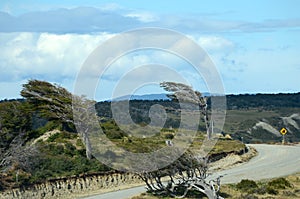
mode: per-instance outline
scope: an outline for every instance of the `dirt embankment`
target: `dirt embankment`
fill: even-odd
[[[211,160],[216,160],[209,164],[210,171],[218,171],[231,168],[238,165],[246,162],[257,155],[257,151],[252,147],[248,147],[243,150],[237,153],[238,152],[233,152],[225,154],[220,154],[213,159]]]
[[[9,199],[14,198],[25,199],[29,198],[33,199],[48,198],[56,198],[54,199],[63,198],[75,198],[79,196],[83,196],[88,194],[106,192],[117,190],[121,188],[126,188],[130,185],[140,184],[142,182],[136,175],[128,173],[111,173],[109,174],[95,174],[64,178],[52,180],[39,184],[36,184],[29,187],[25,187],[16,189],[8,190],[4,192],[0,193],[0,199]]]
[[[143,183],[138,176],[133,174],[127,173],[111,173],[107,174],[94,174],[50,180],[46,182],[40,184],[36,184],[29,187],[16,189],[8,190],[4,192],[0,193],[0,199],[6,199],[17,198],[21,199],[25,198],[38,199],[43,198],[48,199],[52,199],[65,198],[63,199],[73,198],[114,191],[116,190],[128,188],[136,186],[143,185]],[[256,152],[254,148],[249,148],[249,150],[245,150],[246,153],[244,154],[244,150],[239,152],[226,153],[218,154],[210,158],[215,162],[209,163],[210,171],[222,170],[226,168],[226,169],[242,163],[250,159],[255,156]]]

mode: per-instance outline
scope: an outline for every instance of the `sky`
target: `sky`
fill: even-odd
[[[30,79],[37,79],[52,82],[62,86],[73,92],[75,83],[83,65],[93,51],[107,41],[122,33],[136,28],[157,27],[176,31],[186,36],[203,48],[214,64],[223,83],[225,94],[255,93],[287,93],[300,92],[300,53],[300,0],[264,0],[240,1],[236,0],[218,1],[186,0],[188,1],[170,0],[159,1],[121,0],[110,1],[82,0],[48,0],[42,1],[34,0],[1,0],[0,7],[0,99],[19,98],[22,85]],[[152,76],[160,76],[170,81],[174,76],[163,67],[159,72],[156,66],[151,70],[134,70],[140,66],[153,63],[167,65],[183,77],[191,85],[196,89],[204,92],[210,88],[206,80],[194,70],[193,66],[184,60],[165,51],[153,50],[142,50],[124,55],[113,63],[109,67],[99,79],[99,84],[96,88],[94,98],[98,100],[108,99],[122,77],[128,73],[136,73],[131,80],[141,83],[141,87],[135,88],[135,94],[154,93],[164,92],[158,86],[149,84]],[[128,82],[123,81],[124,86],[131,86]]]

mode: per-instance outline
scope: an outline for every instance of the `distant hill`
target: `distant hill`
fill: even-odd
[[[168,95],[164,93],[159,93],[161,94],[153,94],[137,95],[128,95],[116,98],[111,101],[133,100],[170,100],[170,98],[166,96]]]
[[[227,109],[243,109],[256,108],[271,109],[287,107],[300,107],[300,92],[298,93],[289,93],[267,94],[248,94],[230,95],[226,95],[227,105]]]
[[[152,94],[136,95],[127,95],[116,98],[110,101],[115,101],[130,100],[170,100],[170,99],[167,95],[166,93],[160,93],[158,94]],[[210,93],[205,92],[205,93],[201,94],[204,96],[210,96]],[[109,101],[111,100],[107,100]]]
[[[227,102],[227,113],[225,125],[223,131],[228,134],[229,134],[235,139],[243,140],[248,143],[263,142],[280,142],[282,138],[279,132],[281,128],[285,127],[288,131],[286,137],[286,141],[291,142],[296,142],[300,141],[300,93],[289,93],[285,94],[282,93],[278,94],[251,94],[229,95],[226,96]],[[152,99],[168,99],[163,97],[166,94],[156,95],[133,96],[130,105],[130,111],[129,111],[134,122],[139,123],[150,123],[149,113],[150,107],[157,103],[166,108],[168,116],[165,124],[165,128],[172,127],[177,128],[180,121],[180,106],[177,101],[166,100],[156,101]],[[112,118],[112,114],[110,110],[111,106],[110,101],[97,103],[96,108],[99,116],[103,118]],[[203,124],[199,126],[200,131],[204,129]],[[121,98],[118,99],[122,102]]]
[[[258,108],[265,109],[273,109],[287,107],[292,107],[296,108],[300,107],[300,92],[298,93],[289,93],[267,94],[240,94],[234,95],[232,94],[226,95],[227,109],[231,110],[244,109]],[[112,100],[105,100],[108,101],[113,101],[134,100],[150,100],[148,101],[157,100],[171,100],[168,98],[166,93],[159,93],[161,94],[156,94],[134,95],[128,95],[116,98]],[[209,97],[213,96],[218,97],[218,95],[211,95],[205,92],[203,95]],[[207,102],[210,103],[210,100]]]

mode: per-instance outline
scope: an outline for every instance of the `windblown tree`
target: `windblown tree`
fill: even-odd
[[[83,97],[74,96],[64,88],[57,85],[54,85],[48,82],[36,80],[30,80],[28,83],[23,85],[23,89],[21,92],[21,94],[26,100],[30,105],[31,112],[38,115],[51,121],[55,121],[62,124],[62,130],[68,130],[75,131],[75,125],[79,126],[74,123],[73,114],[73,105],[74,103],[78,109],[80,106],[80,111],[75,113],[81,113],[83,117],[77,117],[82,119],[82,121],[77,120],[76,122],[81,122],[81,126],[87,122],[87,115],[91,106],[92,106],[96,103]],[[86,127],[86,131],[80,131],[79,135],[86,147],[86,155],[88,159],[92,159],[91,158],[90,146],[87,134],[88,130],[88,127]],[[75,102],[72,104],[72,100]]]
[[[73,121],[72,110],[72,94],[64,88],[57,85],[54,85],[48,82],[36,80],[31,80],[26,84],[24,84],[21,93],[22,96],[30,103],[32,112],[36,112],[41,116],[49,120],[58,121],[62,123],[62,128],[65,129],[72,125]]]
[[[202,157],[198,154],[195,154],[193,151],[187,150],[183,153],[181,148],[176,146],[171,146],[170,151],[159,157],[162,161],[168,161],[172,162],[169,166],[153,171],[147,170],[147,165],[143,165],[145,168],[145,172],[141,172],[138,174],[142,180],[146,183],[149,192],[155,195],[176,197],[177,198],[182,198],[187,196],[191,190],[197,191],[199,195],[206,196],[210,199],[217,199],[223,198],[218,195],[220,184],[220,177],[215,180],[207,181],[208,173],[207,175],[208,167],[207,165],[208,161],[208,157]],[[197,104],[204,117],[208,137],[210,136],[211,130],[209,126],[207,108],[207,99],[201,95],[199,91],[194,91],[191,87],[184,84],[172,82],[164,82],[160,84],[165,90],[173,93],[168,95],[172,99],[185,103],[190,103]],[[183,154],[174,161],[169,161],[176,156],[176,158],[178,154]]]
[[[211,137],[212,129],[209,127],[211,127],[208,116],[208,111],[207,106],[208,108],[207,101],[207,97],[202,96],[201,92],[193,90],[193,88],[192,87],[181,83],[171,82],[163,82],[159,85],[167,91],[173,93],[166,95],[170,98],[174,100],[179,100],[183,102],[188,102],[193,103],[198,105],[201,112],[203,116],[206,129],[207,137],[209,140]]]

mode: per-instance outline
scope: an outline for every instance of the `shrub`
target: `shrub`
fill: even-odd
[[[65,154],[72,156],[74,156],[76,153],[76,147],[75,147],[69,142],[68,141],[65,145]]]
[[[84,147],[84,145],[81,139],[79,137],[76,141],[76,146],[80,147]]]
[[[268,194],[275,195],[279,194],[278,193],[278,191],[272,187],[271,186],[267,186],[266,190]]]
[[[73,139],[77,138],[78,135],[74,133],[71,133],[63,131],[63,132],[56,133],[50,136],[47,140],[49,142],[59,142],[64,143],[66,139]]]
[[[50,144],[44,147],[46,148],[42,149],[46,151],[46,152],[51,154],[52,155],[57,155],[64,154],[64,146],[60,145]]]
[[[55,142],[55,141],[58,137],[59,139],[60,133],[56,133],[52,135],[46,140],[49,142]]]
[[[14,181],[15,181],[17,186],[24,185],[29,185],[30,183],[30,174],[25,172],[21,170],[20,170],[14,173]]]
[[[270,187],[272,187],[276,189],[284,189],[288,187],[292,187],[292,186],[289,181],[284,178],[278,178],[276,179],[275,179],[269,182],[268,185]]]
[[[165,135],[165,138],[168,139],[173,139],[174,137],[174,135],[170,133],[169,133]]]
[[[106,136],[110,139],[121,139],[125,136],[123,132],[121,131],[111,130],[106,132]]]
[[[258,186],[255,181],[246,179],[244,179],[235,186],[240,190],[248,192],[252,191],[254,189],[258,188]]]
[[[38,136],[37,137],[49,131],[51,131],[58,128],[59,127],[59,123],[55,121],[48,121],[46,124],[36,129],[35,130],[36,136],[34,137]]]
[[[295,197],[298,196],[294,193],[290,191],[283,191],[283,195],[286,196],[291,197]]]
[[[262,195],[266,194],[268,190],[267,191],[267,187],[263,185],[264,186],[261,186],[255,189],[253,189],[253,193]]]

